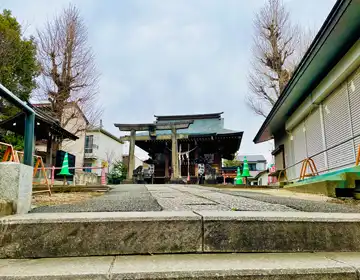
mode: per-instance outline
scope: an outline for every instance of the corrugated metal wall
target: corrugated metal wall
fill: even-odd
[[[324,143],[322,130],[321,119],[320,108],[318,107],[311,113],[305,121],[305,125],[306,131],[305,130],[306,138],[307,152],[307,156],[310,157],[324,150]],[[326,165],[325,164],[325,158],[324,153],[322,153],[312,158],[314,161],[319,172],[320,171],[325,170]]]
[[[324,171],[340,169],[351,165],[355,162],[356,152],[360,143],[360,136],[346,143],[340,144],[342,142],[360,134],[360,67],[355,72],[328,96],[319,107],[314,110],[292,130],[292,134],[287,137],[288,141],[287,149],[285,151],[287,160],[286,165],[288,167],[323,150],[328,149],[339,143],[340,145],[325,152],[313,158],[319,171]],[[300,174],[301,164],[297,164],[296,166],[287,170],[289,180],[298,178]]]
[[[358,69],[354,74],[349,77],[348,82],[348,88],[350,104],[350,108],[352,123],[352,127],[354,136],[360,134],[360,69]],[[355,146],[355,150],[357,151],[357,149],[360,144],[360,136],[355,138],[354,142]]]
[[[293,129],[292,134],[292,141],[295,143],[293,144],[295,149],[293,150],[294,154],[294,163],[297,163],[307,157],[306,145],[305,130],[306,132],[305,126],[303,121],[302,121]],[[295,178],[299,178],[300,174],[301,166],[301,164],[297,164],[294,169],[293,173],[295,176]]]
[[[327,149],[352,137],[352,132],[350,116],[349,100],[348,98],[347,83],[345,82],[339,87],[327,98],[323,101],[324,115],[325,137]],[[327,151],[328,163],[329,169],[333,169],[350,164],[354,161],[353,143],[347,142]]]

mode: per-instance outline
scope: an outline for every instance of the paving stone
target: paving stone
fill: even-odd
[[[126,254],[166,253],[197,252],[202,250],[202,228],[201,217],[191,212],[129,212],[97,213],[89,212],[87,213],[37,213],[7,217],[0,219],[0,258],[27,258],[50,257],[79,256]]]
[[[184,193],[190,194],[207,199],[218,204],[225,206],[230,209],[235,209],[238,211],[298,211],[289,207],[279,204],[273,204],[246,198],[238,196],[234,196],[229,194],[217,192],[210,188],[206,188],[193,185],[186,186],[178,185],[172,185],[171,188],[180,191]]]

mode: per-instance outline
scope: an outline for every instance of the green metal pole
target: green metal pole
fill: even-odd
[[[10,91],[1,84],[0,85],[0,97],[4,98],[18,108],[23,110],[26,116],[25,121],[24,144],[24,164],[31,166],[33,166],[34,139],[35,117],[35,113],[32,108],[31,108],[23,101],[16,96]]]
[[[24,164],[31,166],[33,166],[33,160],[34,140],[34,136],[35,118],[35,114],[31,113],[26,113],[25,122],[24,143]]]

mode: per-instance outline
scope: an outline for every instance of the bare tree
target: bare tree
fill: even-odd
[[[247,103],[254,113],[266,117],[290,79],[295,68],[309,45],[309,36],[296,25],[291,22],[289,13],[281,0],[268,0],[264,7],[255,15],[254,26],[255,31],[253,51],[252,67],[249,74],[249,86],[250,92],[247,98]]]
[[[99,76],[95,67],[94,55],[91,48],[88,43],[87,29],[81,17],[78,9],[74,5],[69,5],[61,14],[52,20],[47,22],[45,26],[42,30],[38,30],[38,58],[41,64],[42,81],[40,84],[41,88],[40,97],[42,99],[46,98],[50,103],[50,109],[56,118],[60,120],[63,127],[72,127],[71,130],[75,134],[87,128],[84,122],[77,122],[83,112],[90,123],[95,123],[103,111],[98,106],[97,100],[98,94],[98,80]]]

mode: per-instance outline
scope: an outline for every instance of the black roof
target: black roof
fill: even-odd
[[[42,110],[28,103],[27,105],[34,110],[35,114],[35,135],[37,139],[47,139],[49,131],[55,136],[57,136],[63,139],[67,139],[74,140],[78,139],[78,137],[70,132],[61,127],[60,122],[55,118],[46,113]],[[7,119],[0,122],[0,127],[6,130],[22,135],[24,134],[25,114],[24,112],[19,112],[19,113]]]

